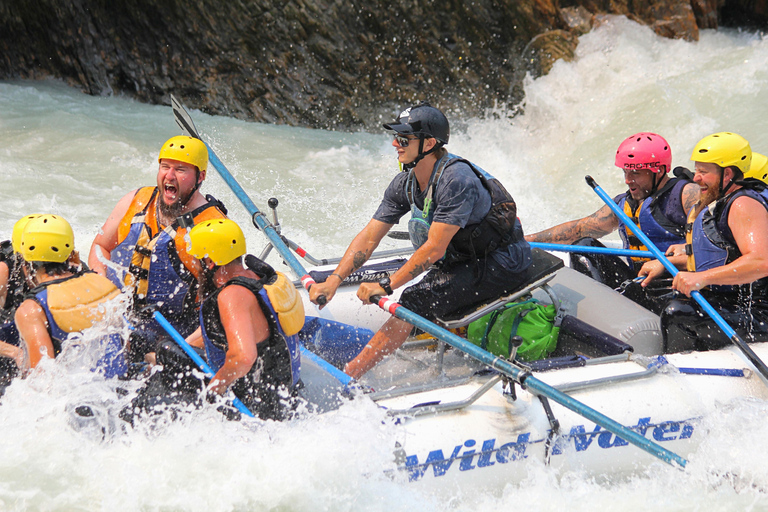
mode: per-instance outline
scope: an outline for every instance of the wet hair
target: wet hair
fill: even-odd
[[[215,266],[211,270],[204,263],[198,276],[198,297],[200,302],[205,299],[216,291],[217,287],[214,281],[214,275],[219,266]]]
[[[32,270],[36,272],[41,268],[47,274],[51,276],[57,276],[72,272],[72,270],[69,263],[65,261],[66,262],[28,262]]]

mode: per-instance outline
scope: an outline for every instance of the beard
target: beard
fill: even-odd
[[[164,218],[174,220],[181,215],[187,200],[190,198],[186,197],[183,201],[180,195],[174,202],[170,204],[166,204],[162,197],[158,197],[158,209],[160,213]]]
[[[721,196],[721,191],[719,185],[716,189],[712,188],[713,187],[708,187],[706,192],[700,197],[700,204],[705,206],[710,204]]]

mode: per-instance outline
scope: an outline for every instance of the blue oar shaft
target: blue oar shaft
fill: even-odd
[[[401,319],[427,332],[485,364],[509,376],[526,388],[538,395],[542,395],[556,402],[666,462],[684,467],[687,460],[653,442],[593,409],[550,386],[511,364],[507,361],[494,355],[449,331],[427,320],[390,299],[383,297],[371,297],[371,301],[377,303],[380,308]]]
[[[156,311],[152,314],[155,319],[171,337],[197,365],[208,377],[212,377],[216,374],[205,361],[195,351],[169,322],[165,318],[160,312]],[[236,397],[233,397],[232,404],[242,413],[250,417],[254,417],[253,413]]]
[[[237,197],[252,217],[253,221],[259,229],[261,229],[269,239],[272,244],[292,270],[301,280],[303,286],[308,290],[315,282],[309,275],[273,227],[255,205],[244,190],[235,179],[215,153],[213,149],[206,142],[209,152],[209,159],[219,174]]]
[[[611,255],[633,257],[654,258],[653,252],[648,251],[625,249],[619,249],[604,247],[596,247],[550,243],[536,242],[530,242],[529,246],[549,251],[558,251],[563,252],[604,254]]]
[[[670,273],[673,277],[677,275],[678,270],[647,236],[626,214],[595,181],[591,176],[585,176],[586,181],[613,212],[657,258]],[[765,378],[768,379],[768,368],[765,364],[722,317],[697,290],[691,291],[691,296],[730,339]]]

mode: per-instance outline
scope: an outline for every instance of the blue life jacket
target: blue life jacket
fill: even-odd
[[[271,386],[275,388],[281,386],[291,390],[298,386],[300,375],[300,356],[298,335],[286,335],[278,319],[278,315],[273,307],[261,281],[239,276],[232,279],[203,301],[199,314],[200,324],[208,362],[214,371],[218,371],[224,364],[228,347],[226,335],[220,317],[217,299],[222,290],[228,286],[237,285],[245,287],[254,294],[269,324],[270,334],[268,338],[257,345],[257,360],[247,375],[239,380],[249,380],[248,385],[259,387]],[[233,383],[233,389],[237,395],[237,388]]]
[[[728,223],[728,215],[734,201],[741,196],[748,196],[759,202],[768,210],[768,189],[759,192],[751,188],[744,187],[714,202],[699,212],[691,227],[691,242],[687,245],[686,250],[692,263],[690,270],[703,271],[728,264],[740,257],[741,253],[736,243]],[[763,278],[753,283],[753,294],[764,296],[768,288],[768,278]],[[736,292],[740,286],[730,285],[711,285],[710,290],[722,293]]]
[[[62,342],[73,332],[80,332],[68,327],[61,327],[58,320],[66,320],[75,316],[82,319],[82,309],[98,308],[101,302],[113,297],[119,292],[115,288],[113,293],[95,298],[91,292],[87,281],[91,279],[104,279],[101,275],[90,272],[75,275],[42,283],[30,292],[31,298],[41,306],[47,318],[48,324],[48,330],[54,350],[54,358],[62,351]],[[110,378],[122,375],[127,371],[127,364],[124,355],[122,337],[117,333],[103,335],[97,340],[104,352],[91,370],[101,372],[106,378]],[[49,304],[49,292],[57,288],[66,290],[63,295],[77,298],[77,302],[67,304],[68,311],[62,311],[58,309],[54,312]],[[80,324],[84,327],[93,322],[87,320]]]
[[[616,202],[642,231],[659,249],[663,254],[672,245],[685,244],[685,232],[686,216],[682,202],[682,195],[683,189],[690,181],[678,178],[671,178],[666,185],[644,200],[638,207],[627,192],[618,197]],[[619,221],[619,227],[618,231],[625,249],[648,250],[623,222]],[[639,266],[648,258],[632,257],[632,261]]]

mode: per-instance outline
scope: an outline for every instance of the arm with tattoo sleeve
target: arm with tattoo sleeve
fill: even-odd
[[[585,237],[600,238],[615,231],[618,227],[619,223],[618,219],[612,212],[608,206],[604,206],[592,215],[577,220],[569,221],[540,232],[525,236],[525,239],[529,242],[556,243],[569,244]]]
[[[694,183],[690,183],[683,188],[682,195],[682,200],[683,208],[686,214],[686,215],[690,213],[691,209],[697,204],[700,198],[700,187]]]

